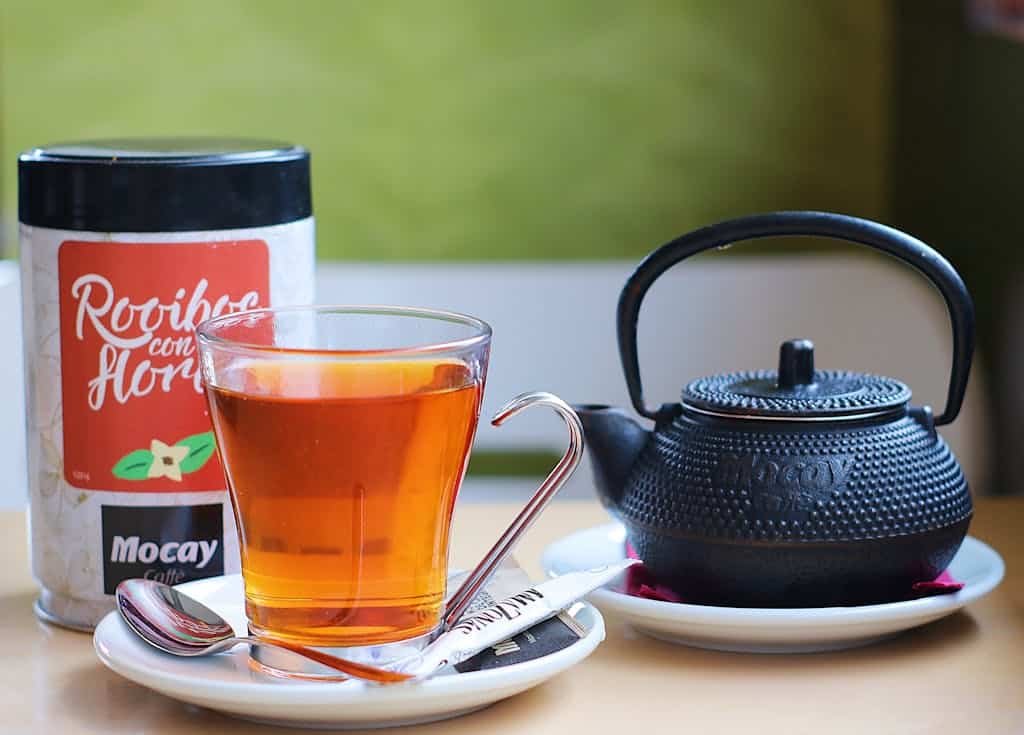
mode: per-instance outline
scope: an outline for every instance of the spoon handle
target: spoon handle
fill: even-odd
[[[412,679],[412,675],[385,669],[344,659],[297,644],[277,639],[265,637],[248,636],[236,638],[237,641],[262,646],[281,649],[304,657],[353,678],[379,683],[396,683]]]

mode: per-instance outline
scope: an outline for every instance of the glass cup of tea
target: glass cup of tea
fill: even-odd
[[[210,414],[232,501],[239,536],[247,618],[251,633],[323,650],[352,659],[382,663],[423,647],[446,621],[449,534],[454,507],[475,434],[487,370],[492,329],[483,321],[469,316],[425,309],[360,306],[330,307],[309,306],[262,309],[217,317],[198,326],[197,337]],[[558,398],[537,394],[562,413],[570,429],[570,451],[474,574],[476,578],[458,591],[462,608],[577,463],[581,442]],[[538,400],[529,397],[507,408],[507,416]]]

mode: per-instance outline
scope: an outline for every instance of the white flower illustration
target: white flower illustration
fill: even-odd
[[[148,470],[147,478],[167,477],[177,482],[182,481],[182,474],[180,464],[188,455],[190,450],[187,446],[169,446],[154,438],[151,442],[150,450],[153,455],[153,461]]]

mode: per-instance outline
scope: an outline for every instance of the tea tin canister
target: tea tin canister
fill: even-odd
[[[42,618],[71,627],[90,629],[112,608],[114,587],[123,579],[142,576],[173,584],[240,570],[235,525],[215,447],[200,376],[193,328],[208,317],[259,307],[306,303],[313,301],[314,243],[309,154],[304,148],[276,142],[190,138],[109,140],[47,146],[19,156],[19,208],[26,389],[32,571],[42,589],[36,610]]]

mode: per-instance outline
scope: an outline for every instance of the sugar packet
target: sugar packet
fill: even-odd
[[[417,655],[403,663],[401,670],[416,677],[428,676],[443,667],[452,666],[459,672],[496,668],[537,658],[569,646],[585,633],[576,621],[562,611],[591,591],[617,577],[637,560],[627,559],[617,564],[586,571],[574,572],[534,585],[522,569],[513,563],[504,565],[459,620]]]

